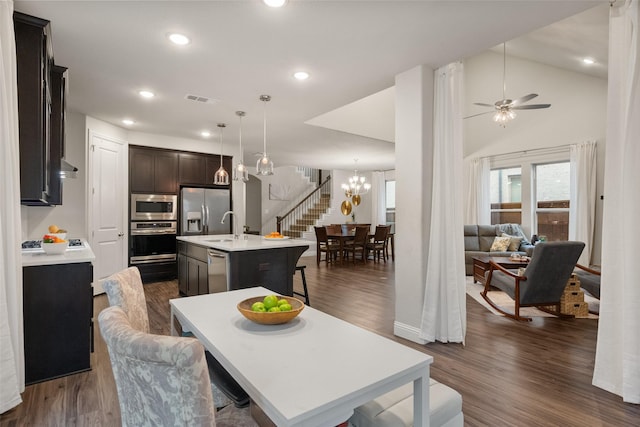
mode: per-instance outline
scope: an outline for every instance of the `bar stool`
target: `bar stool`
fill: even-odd
[[[306,305],[310,306],[308,292],[306,280],[305,271],[306,265],[299,265],[301,266],[296,266],[296,271],[300,271],[303,287],[303,293],[298,293],[300,292],[293,291],[293,294],[299,296],[304,297]]]

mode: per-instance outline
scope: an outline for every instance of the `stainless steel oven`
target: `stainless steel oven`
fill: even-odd
[[[144,221],[167,220],[177,221],[177,195],[165,195],[143,194],[131,194],[131,221]]]
[[[130,265],[175,261],[177,256],[176,234],[177,230],[177,221],[140,221],[131,223],[130,244]]]

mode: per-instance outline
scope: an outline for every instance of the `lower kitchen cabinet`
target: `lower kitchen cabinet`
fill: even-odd
[[[207,249],[203,247],[192,245],[187,245],[182,242],[178,242],[178,283],[180,295],[189,296],[200,295],[209,293],[208,286],[208,272]]]
[[[93,267],[90,262],[23,267],[23,305],[24,327],[25,379],[27,385],[84,371],[90,370],[90,354],[93,350],[93,292],[91,284],[93,277]]]

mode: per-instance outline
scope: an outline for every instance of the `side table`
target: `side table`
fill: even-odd
[[[525,267],[528,263],[528,258],[524,259],[514,259],[510,257],[500,257],[481,256],[477,257],[473,257],[473,273],[474,283],[478,282],[484,285],[485,283],[485,274],[489,269],[491,260],[505,268],[510,269]]]

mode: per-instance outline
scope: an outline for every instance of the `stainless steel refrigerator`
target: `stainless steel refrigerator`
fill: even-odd
[[[232,226],[232,219],[230,215],[223,225],[221,220],[225,212],[231,210],[231,201],[230,190],[226,189],[186,188],[181,189],[180,197],[181,215],[180,221],[181,227],[180,235],[219,234],[231,234]]]

